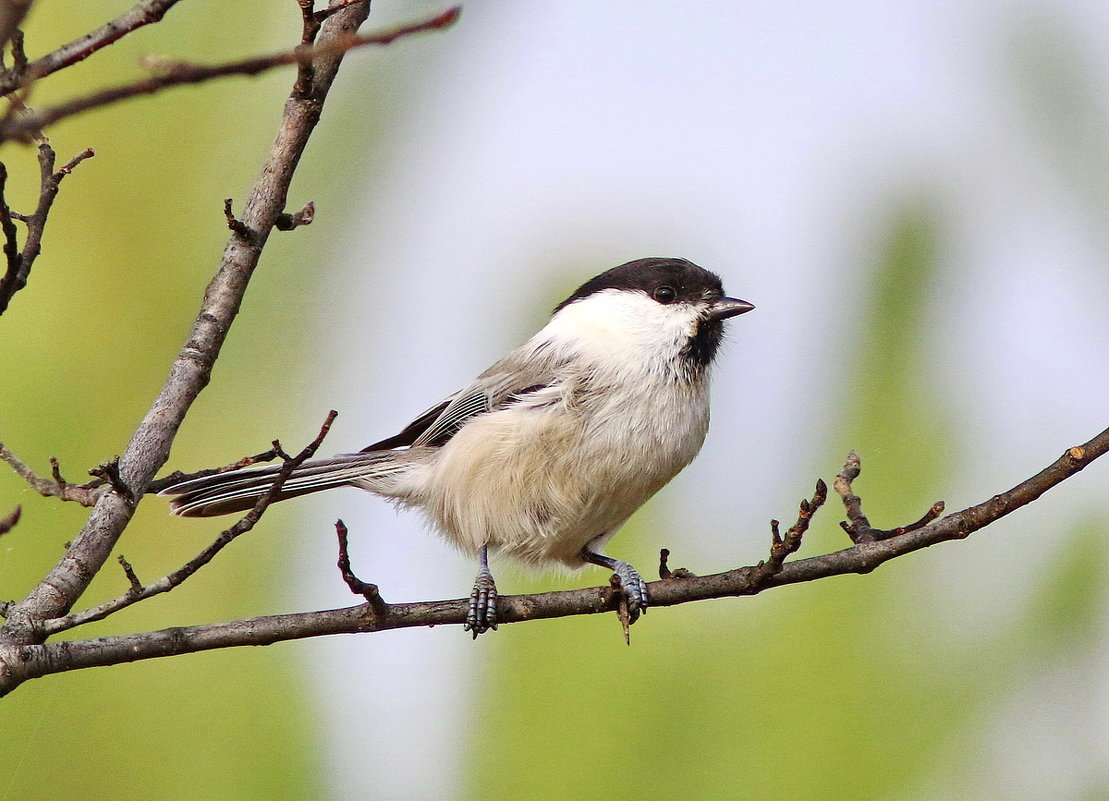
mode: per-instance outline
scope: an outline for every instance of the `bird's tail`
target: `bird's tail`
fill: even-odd
[[[356,486],[390,497],[398,497],[398,480],[411,466],[420,461],[418,449],[393,451],[378,451],[338,455],[327,459],[308,461],[297,467],[285,481],[274,502],[341,486]],[[281,469],[280,464],[225,472],[183,481],[162,490],[159,494],[171,496],[169,503],[172,513],[183,516],[215,516],[248,510],[271,489]]]

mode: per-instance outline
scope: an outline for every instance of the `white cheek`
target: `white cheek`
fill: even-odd
[[[642,292],[606,290],[573,303],[559,311],[546,326],[533,338],[533,342],[543,341],[576,345],[601,361],[655,357],[669,357],[676,354],[692,334],[698,315],[688,304],[661,305]]]

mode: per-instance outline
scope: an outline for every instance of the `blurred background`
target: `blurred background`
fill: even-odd
[[[1091,0],[1034,0],[659,4],[477,0],[453,30],[350,54],[292,189],[290,207],[317,202],[313,225],[273,237],[212,379],[178,437],[169,468],[193,471],[264,450],[276,436],[291,450],[312,439],[329,408],[341,411],[324,451],[350,451],[390,434],[538,329],[555,303],[598,271],[644,255],[684,256],[715,271],[758,311],[734,321],[715,377],[713,427],[702,455],[615,538],[608,551],[653,573],[660,546],[694,573],[717,572],[764,558],[770,517],[791,520],[818,476],[830,481],[852,448],[863,456],[858,489],[875,526],[906,524],[941,497],[953,511],[1008,488],[1106,427],[1109,413],[1109,5]],[[902,558],[874,573],[650,612],[625,644],[613,615],[511,625],[474,643],[457,628],[401,631],[200,654],[41,678],[0,702],[0,799],[567,799],[572,798],[1109,799],[1108,465],[1098,463],[1027,508],[967,540]],[[0,320],[0,440],[45,475],[52,454],[72,481],[121,450],[163,381],[226,242],[222,198],[241,204],[269,148],[292,72],[173,90],[56,125],[49,133],[62,162],[88,146],[98,152],[63,184],[31,282]],[[409,516],[352,489],[272,508],[262,524],[181,588],[76,633],[88,636],[353,604],[335,569],[334,519],[349,523],[356,571],[392,601],[463,597],[476,569]],[[189,0],[149,27],[35,89],[34,106],[133,77],[145,53],[212,62],[291,46],[300,31],[295,2]],[[0,598],[20,598],[53,563],[86,516],[80,507],[42,498],[0,469],[0,514],[21,502],[24,520],[0,541]],[[169,518],[162,500],[148,497],[118,548],[147,582],[179,566],[214,538],[223,522]],[[38,1],[26,29],[32,59],[119,14],[131,2]],[[503,593],[602,584],[604,571],[535,576],[501,563],[494,567]],[[34,150],[7,146],[13,208],[29,211],[38,192]],[[802,557],[846,546],[832,503],[817,518]],[[379,1],[368,29],[441,11],[443,3]],[[126,579],[109,564],[83,600],[92,604],[123,591]]]

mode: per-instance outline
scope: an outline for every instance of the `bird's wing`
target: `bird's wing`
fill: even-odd
[[[449,396],[421,414],[396,435],[363,448],[363,452],[391,449],[408,446],[441,446],[457,433],[468,420],[475,416],[507,407],[534,393],[552,386],[559,381],[557,365],[549,362],[537,363],[519,359],[513,354],[489,368],[470,386]]]
[[[397,434],[363,448],[360,452],[386,450],[413,445],[416,441],[443,413],[460,393],[454,393],[422,413]]]
[[[412,444],[419,446],[437,446],[446,443],[470,418],[493,410],[493,403],[486,388],[479,384],[474,384],[453,396],[440,412],[425,428]]]

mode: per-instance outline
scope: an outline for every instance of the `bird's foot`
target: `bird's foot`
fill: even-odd
[[[469,601],[469,605],[464,630],[472,632],[473,639],[486,631],[497,629],[497,622],[496,603],[498,596],[496,585],[487,564],[483,564],[475,580]]]
[[[627,609],[628,623],[634,623],[641,614],[645,614],[649,605],[647,583],[636,569],[629,563],[584,549],[581,556],[589,562],[612,570],[614,575],[619,581],[619,588],[622,595]]]
[[[621,560],[613,560],[614,564],[612,568],[614,575],[619,579],[621,591],[626,601],[629,619],[629,623],[634,623],[641,614],[646,614],[649,602],[646,582],[637,570],[630,564]]]

